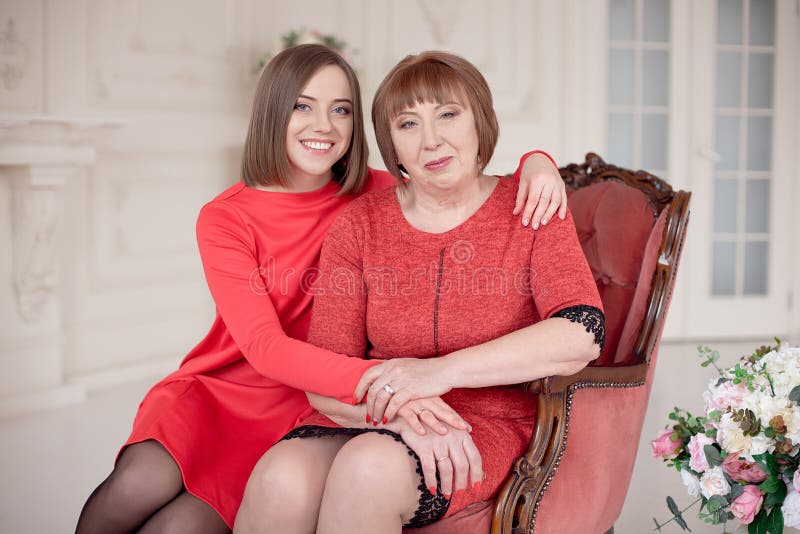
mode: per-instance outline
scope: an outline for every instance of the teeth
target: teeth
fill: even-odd
[[[302,144],[310,148],[318,150],[325,150],[329,149],[332,145],[332,143],[317,142],[309,141],[302,141]]]

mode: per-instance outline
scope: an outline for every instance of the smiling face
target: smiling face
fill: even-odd
[[[334,65],[328,65],[321,68],[313,75],[296,100],[287,128],[286,137],[286,148],[292,174],[290,181],[303,187],[321,187],[332,179],[332,167],[348,151],[353,133],[353,98],[348,80],[342,69]]]
[[[404,166],[411,179],[411,183],[445,189],[461,184],[466,180],[475,179],[479,173],[478,157],[479,139],[474,116],[470,108],[454,99],[448,99],[445,103],[423,102],[404,109],[391,121],[390,132],[392,143],[399,162]]]

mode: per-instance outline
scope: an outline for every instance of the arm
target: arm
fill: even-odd
[[[545,226],[557,211],[562,220],[566,215],[567,199],[565,186],[554,159],[544,151],[535,150],[525,154],[521,157],[519,165],[513,176],[519,182],[519,186],[513,214],[516,215],[522,212],[522,224],[526,227],[530,221],[534,230],[538,230],[540,222]]]
[[[366,372],[361,381],[373,380],[368,392],[368,408],[373,415],[384,416],[391,420],[399,406],[418,396],[440,395],[456,387],[481,387],[524,382],[551,375],[570,375],[580,370],[599,354],[604,340],[604,319],[597,289],[579,244],[572,219],[569,215],[565,220],[556,222],[537,232],[531,256],[531,267],[536,269],[536,276],[531,277],[531,288],[536,306],[542,321],[483,344],[457,351],[440,358],[421,360],[406,359],[389,362],[383,367]],[[381,389],[389,382],[396,393],[390,399]]]
[[[265,288],[270,286],[262,277],[263,272],[257,262],[254,242],[239,215],[232,207],[219,203],[210,203],[202,209],[197,222],[197,239],[206,279],[219,313],[234,340],[246,359],[263,375],[295,388],[337,398],[345,402],[353,403],[357,383],[365,370],[376,364],[357,358],[349,358],[340,353],[320,348],[285,335],[274,306]]]

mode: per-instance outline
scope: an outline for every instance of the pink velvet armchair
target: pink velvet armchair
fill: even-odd
[[[621,511],[630,481],[648,399],[661,336],[688,223],[690,192],[675,191],[665,182],[644,171],[630,171],[605,163],[597,154],[588,153],[584,164],[572,164],[560,169],[568,191],[570,207],[585,254],[597,283],[606,312],[606,342],[603,352],[593,365],[573,376],[544,378],[528,385],[538,404],[538,419],[527,453],[517,460],[496,500],[478,503],[438,523],[413,531],[419,534],[469,533],[518,534],[533,532],[539,534],[610,533]]]

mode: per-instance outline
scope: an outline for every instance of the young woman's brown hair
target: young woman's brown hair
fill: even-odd
[[[391,121],[403,110],[424,102],[444,103],[453,99],[467,105],[474,114],[479,141],[478,154],[478,167],[481,172],[491,159],[498,139],[499,128],[488,83],[476,67],[464,58],[450,53],[438,51],[428,51],[415,55],[409,55],[397,64],[383,80],[376,93],[372,108],[372,119],[379,149],[388,171],[398,179],[398,183],[402,186],[404,181],[391,138]]]
[[[249,186],[276,184],[287,187],[291,171],[287,154],[286,139],[287,127],[297,99],[312,76],[321,68],[328,65],[335,65],[341,68],[348,80],[352,95],[353,131],[350,147],[344,155],[333,167],[333,179],[342,185],[341,193],[357,193],[361,191],[367,175],[368,148],[364,131],[362,105],[358,80],[352,68],[342,56],[335,51],[323,45],[307,44],[293,47],[280,52],[269,62],[260,77],[256,91],[250,123],[244,146],[241,170],[243,182]]]

